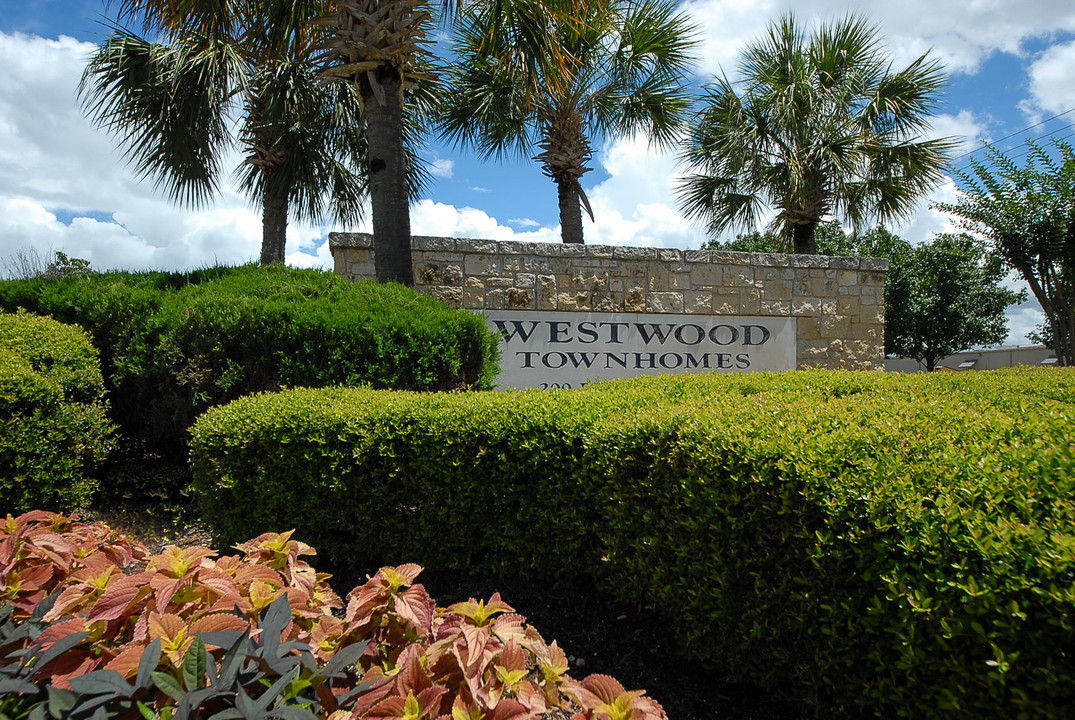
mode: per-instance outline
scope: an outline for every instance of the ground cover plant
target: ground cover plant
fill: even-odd
[[[255,396],[214,410],[199,419],[193,441],[195,473],[207,516],[226,540],[271,529],[283,513],[336,562],[413,559],[434,568],[523,574],[548,580],[583,575],[621,599],[655,609],[685,649],[733,681],[748,682],[804,705],[807,715],[937,717],[951,713],[996,717],[1059,717],[1075,703],[1075,590],[1075,501],[1075,374],[1065,370],[1024,369],[993,373],[907,376],[821,372],[769,375],[665,377],[599,384],[581,391],[454,396],[334,389]]]
[[[22,308],[86,328],[100,351],[113,414],[130,443],[142,443],[144,450],[183,458],[186,451],[186,434],[195,417],[207,408],[252,392],[299,386],[354,385],[417,390],[447,390],[489,387],[496,371],[497,341],[477,315],[450,309],[400,286],[349,282],[329,272],[248,266],[236,268],[215,267],[186,273],[92,273],[60,278],[36,278],[0,282],[0,309]]]
[[[347,595],[346,605],[303,558],[314,550],[285,533],[269,533],[236,546],[242,555],[220,557],[205,547],[169,547],[156,556],[103,525],[80,523],[77,518],[36,511],[7,517],[0,534],[0,712],[11,718],[371,718],[527,720],[546,716],[582,720],[659,720],[667,716],[643,691],[627,691],[611,676],[591,675],[579,681],[570,677],[566,654],[554,642],[550,645],[495,593],[487,602],[472,599],[439,609],[416,579],[422,568],[412,564],[383,568]]]
[[[86,503],[96,487],[94,470],[111,449],[113,424],[107,419],[104,386],[96,349],[82,329],[28,314],[0,313],[0,512],[21,512],[32,508],[71,509]]]

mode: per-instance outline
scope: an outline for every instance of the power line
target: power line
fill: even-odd
[[[1026,127],[1010,134],[997,140],[989,142],[981,147],[968,151],[952,159],[952,163],[972,154],[980,151],[991,145],[994,146],[999,143],[1019,135],[1065,115],[1075,112],[1075,107],[1073,107],[1032,125]],[[1070,127],[1071,125],[1065,126]]]
[[[1075,133],[1070,133],[1061,137],[1056,137],[1057,133],[1075,127],[1075,121],[1062,126],[1054,130],[1031,139],[1027,138],[1023,140],[1022,145],[1027,145],[1032,142],[1037,143],[1048,138],[1063,141],[1075,135]],[[1010,160],[1015,160],[1029,155],[1032,151],[1030,148],[1020,153],[1012,155],[1004,154]],[[961,167],[957,168],[954,164],[950,164],[953,170],[964,171],[970,166],[966,163]],[[986,149],[986,147],[995,147],[994,142],[978,150]],[[964,157],[970,153],[966,153],[959,157]],[[1011,135],[1000,140],[1011,138]],[[1075,111],[1075,107],[1072,110],[1067,112]]]

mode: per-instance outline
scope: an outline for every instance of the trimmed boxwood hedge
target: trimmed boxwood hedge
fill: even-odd
[[[103,384],[97,352],[84,331],[38,316],[0,313],[0,515],[38,508],[70,510],[82,506],[93,493],[97,482],[89,474],[104,459],[110,448],[112,426],[107,417]]]
[[[578,391],[431,395],[338,389],[258,395],[215,409],[198,420],[193,437],[193,463],[205,513],[227,543],[259,532],[292,528],[335,563],[369,567],[406,560],[434,567],[521,573],[550,579],[588,573],[618,596],[656,608],[689,653],[735,679],[802,701],[807,713],[826,716],[1052,718],[1070,715],[1075,698],[1075,371],[1022,369],[1002,372],[912,376],[815,371],[772,375],[676,376],[597,384]]]
[[[211,268],[187,273],[108,273],[58,279],[36,279],[0,282],[0,307],[12,309],[20,307],[87,328],[101,351],[114,415],[127,437],[144,439],[148,450],[185,455],[188,428],[203,410],[252,392],[299,386],[343,385],[416,390],[443,390],[490,387],[497,369],[498,342],[479,316],[446,307],[403,286],[347,281],[329,272],[278,267]]]

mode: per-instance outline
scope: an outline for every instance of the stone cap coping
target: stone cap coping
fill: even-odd
[[[605,258],[675,262],[716,263],[724,265],[861,270],[866,271],[887,271],[890,261],[885,258],[754,253],[708,250],[684,250],[664,248],[551,243],[424,236],[412,236],[412,250],[431,252],[454,252],[511,255],[529,255],[557,258]],[[348,248],[373,248],[373,235],[369,233],[352,233],[330,232],[329,237],[330,251]]]

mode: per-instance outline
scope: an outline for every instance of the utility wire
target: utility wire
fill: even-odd
[[[1075,107],[1073,107],[1032,125],[1012,133],[997,140],[987,143],[981,147],[966,152],[952,159],[952,163],[972,154],[980,151],[991,145],[994,146],[999,143],[1019,135],[1065,115],[1075,112]],[[1070,127],[1071,125],[1065,126]]]
[[[1037,143],[1048,138],[1062,141],[1075,136],[1075,132],[1070,133],[1061,137],[1056,137],[1058,133],[1069,129],[1075,127],[1075,121],[1062,126],[1048,133],[1043,134],[1033,139],[1024,139],[1022,144],[1026,145],[1032,142]],[[1025,157],[1031,153],[1033,149],[1027,149],[1020,153],[1011,155],[1004,153],[1009,160],[1015,160]],[[969,168],[969,164],[965,163],[962,166],[957,168],[954,163],[949,165],[953,170],[960,171],[965,171]],[[989,143],[988,145],[970,152],[975,152],[986,149],[988,147],[995,147],[995,143]],[[958,157],[964,157],[971,153],[966,153]],[[1012,135],[1001,139],[1003,140],[1012,137]],[[1067,112],[1075,111],[1075,107],[1073,109]]]

